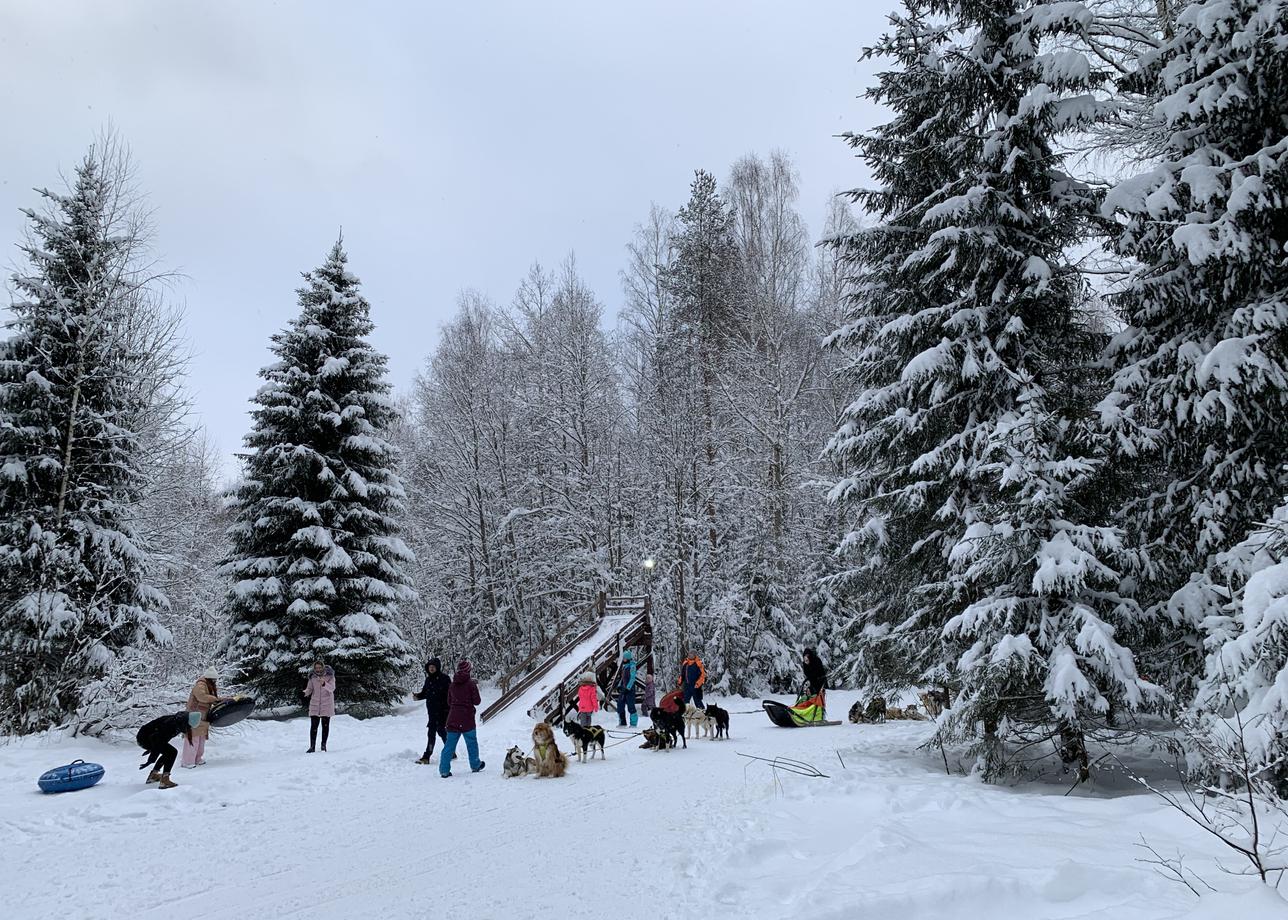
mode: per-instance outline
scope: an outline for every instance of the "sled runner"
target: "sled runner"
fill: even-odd
[[[762,707],[773,723],[780,727],[840,726],[840,721],[826,721],[825,704],[825,692],[821,692],[815,696],[799,698],[796,704],[790,707],[777,701],[769,700],[762,701]]]
[[[227,727],[241,721],[247,717],[255,707],[255,698],[238,696],[229,701],[216,703],[211,706],[208,716],[208,721],[211,727],[218,728]]]
[[[93,786],[101,780],[105,773],[104,767],[95,763],[88,763],[82,760],[77,760],[69,764],[52,769],[41,775],[38,780],[39,787],[43,793],[56,793],[81,790]]]

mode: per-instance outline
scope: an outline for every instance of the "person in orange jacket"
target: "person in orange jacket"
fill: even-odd
[[[702,688],[705,681],[705,667],[699,655],[693,654],[686,657],[682,663],[678,682],[683,690],[683,699],[685,704],[692,702],[699,708],[705,708],[702,699]]]

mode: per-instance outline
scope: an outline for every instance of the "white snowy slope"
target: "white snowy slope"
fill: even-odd
[[[631,614],[607,616],[600,620],[598,628],[590,637],[577,645],[556,664],[546,675],[513,701],[504,712],[491,721],[489,725],[495,723],[497,719],[523,716],[534,706],[560,681],[568,677],[571,669],[576,668],[608,640],[632,618]],[[486,699],[485,704],[491,701]]]
[[[221,920],[299,917],[392,919],[432,917],[755,918],[829,920],[1127,918],[1268,918],[1288,915],[1283,899],[1256,882],[1223,874],[1215,864],[1219,849],[1152,797],[1115,788],[1064,797],[1065,785],[1003,789],[944,774],[941,759],[914,750],[928,728],[916,723],[800,729],[775,729],[752,701],[731,700],[732,741],[691,740],[688,750],[658,753],[638,749],[636,740],[610,747],[605,762],[575,764],[563,780],[504,779],[500,771],[506,746],[525,742],[530,722],[514,709],[479,730],[487,771],[471,776],[462,752],[451,779],[413,762],[423,748],[423,709],[374,720],[334,719],[330,753],[306,755],[307,722],[250,722],[212,735],[206,767],[177,771],[178,789],[145,788],[133,745],[39,737],[0,744],[0,889],[9,920],[196,917]],[[1200,899],[1136,861],[1142,833],[1161,853],[1184,852],[1190,865],[1221,892]],[[35,788],[40,771],[78,757],[104,763],[107,777],[91,790],[47,797]],[[734,753],[801,758],[817,765],[828,778],[782,775],[776,787],[768,768]],[[836,692],[830,707],[843,716],[854,696]]]

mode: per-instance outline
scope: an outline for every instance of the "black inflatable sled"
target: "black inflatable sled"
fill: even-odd
[[[212,704],[207,719],[211,727],[218,728],[228,727],[241,721],[247,717],[255,707],[255,698],[238,696],[229,701]]]
[[[815,696],[799,698],[795,705],[790,707],[777,701],[769,700],[762,701],[762,707],[773,723],[780,727],[805,727],[827,725],[840,725],[839,721],[826,721],[824,691]]]

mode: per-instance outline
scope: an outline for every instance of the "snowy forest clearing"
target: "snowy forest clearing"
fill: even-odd
[[[609,748],[606,761],[572,765],[565,780],[501,777],[505,748],[528,746],[529,720],[512,712],[480,728],[485,773],[470,776],[462,759],[452,779],[412,763],[423,747],[423,710],[416,705],[384,719],[335,719],[330,753],[305,756],[306,722],[251,721],[213,736],[205,767],[175,772],[180,788],[164,792],[144,785],[134,744],[34,737],[0,745],[0,883],[18,920],[53,918],[269,917],[408,918],[457,913],[480,919],[589,911],[593,917],[933,918],[1266,918],[1288,915],[1280,898],[1258,881],[1223,875],[1214,862],[1228,857],[1153,796],[1122,788],[1064,796],[1065,785],[1004,788],[944,774],[939,755],[915,750],[929,732],[926,723],[890,723],[808,731],[773,728],[751,700],[732,699],[732,741],[690,740],[688,751],[640,751],[635,739]],[[1182,852],[1190,866],[1222,892],[1199,899],[1136,861],[1141,834],[1162,853]],[[34,780],[44,768],[79,757],[104,763],[108,776],[94,789],[57,796],[40,795]],[[764,763],[750,763],[736,753],[808,760],[827,778],[780,774],[779,789]],[[844,714],[855,696],[837,691],[828,710]]]

